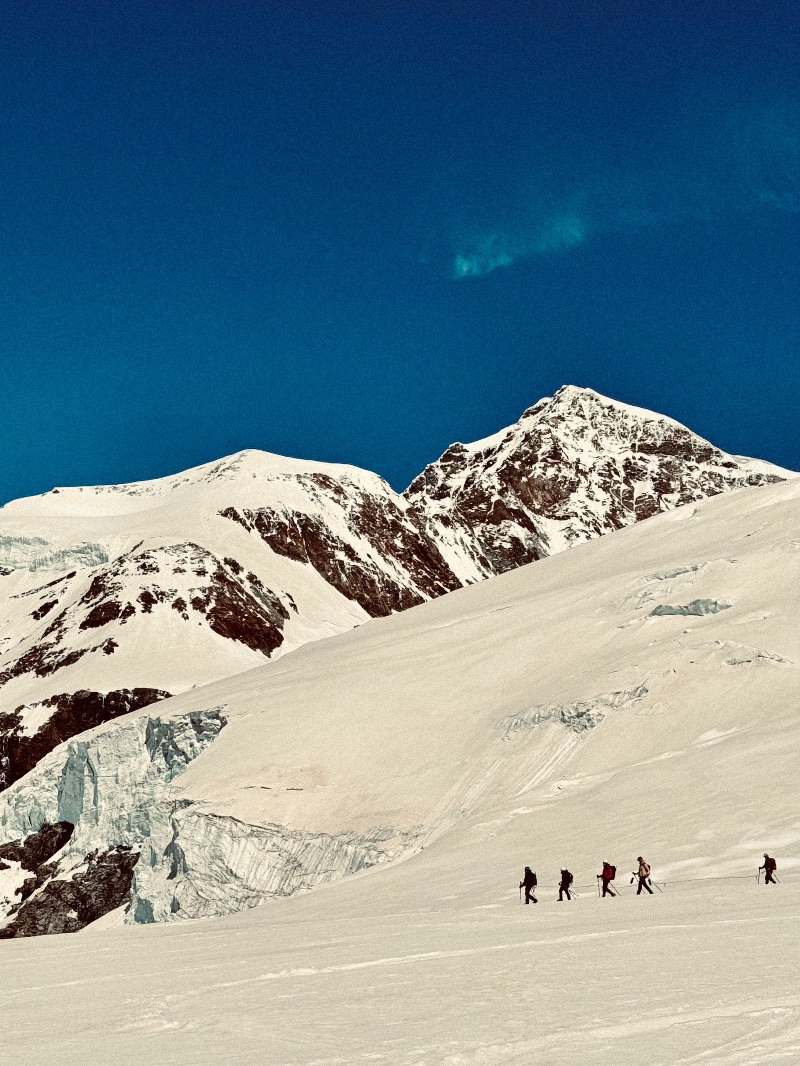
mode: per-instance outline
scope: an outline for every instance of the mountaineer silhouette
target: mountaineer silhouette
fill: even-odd
[[[560,874],[559,894],[558,901],[563,901],[564,895],[566,895],[566,900],[571,900],[570,886],[572,885],[574,879],[572,873],[567,869],[561,869]]]
[[[764,852],[764,861],[763,865],[759,867],[759,871],[763,869],[765,872],[765,884],[775,884],[776,882],[774,876],[777,866],[776,860]]]
[[[525,904],[532,902],[537,903],[538,901],[535,897],[534,892],[537,882],[537,878],[536,873],[531,870],[527,865],[524,872],[523,879],[520,883],[520,888],[525,888]]]

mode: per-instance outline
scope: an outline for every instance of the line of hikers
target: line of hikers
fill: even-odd
[[[650,878],[651,868],[642,856],[637,856],[638,868],[631,875],[631,885],[638,878],[637,896],[644,891],[653,895]],[[614,897],[618,895],[618,891],[612,890],[611,883],[616,879],[616,867],[604,860],[601,874],[596,874],[598,881],[598,890],[603,898],[607,895]],[[519,886],[520,890],[525,889],[525,904],[538,902],[534,892],[538,883],[536,874],[526,865],[522,881]],[[571,900],[572,895],[570,890],[574,880],[573,874],[564,867],[560,872],[558,901]],[[765,853],[763,865],[759,867],[758,879],[760,884],[760,871],[765,870],[765,884],[775,884],[776,860]]]

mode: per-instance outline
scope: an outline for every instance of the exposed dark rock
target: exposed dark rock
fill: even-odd
[[[402,511],[384,498],[378,499],[360,491],[346,492],[343,486],[326,475],[312,474],[298,477],[306,485],[320,491],[345,510],[348,527],[366,542],[383,565],[356,551],[353,544],[336,536],[319,516],[291,510],[258,509],[241,511],[229,506],[220,515],[236,522],[250,532],[255,532],[278,554],[295,561],[312,565],[324,579],[346,597],[355,601],[371,616],[383,616],[402,610],[459,587],[460,583],[444,559],[436,543],[428,536],[414,513]]]
[[[241,643],[268,656],[283,642],[282,628],[289,614],[278,597],[264,586],[257,578],[249,590],[222,566],[218,565],[212,576],[210,583],[191,599],[191,608],[205,616],[212,630],[221,636]]]
[[[238,512],[236,508],[229,506],[219,512],[220,516],[235,521],[243,527],[246,531],[250,532],[252,527],[247,522],[243,515]]]
[[[36,620],[40,620],[54,608],[58,606],[59,600],[53,600],[44,603],[38,608],[32,612],[31,617]]]
[[[405,494],[433,538],[448,541],[457,553],[471,557],[478,578],[501,572],[678,506],[734,488],[780,480],[779,475],[741,465],[690,431],[664,417],[620,405],[588,390],[568,386],[526,411],[518,422],[482,448],[454,444],[412,482]]]
[[[62,577],[55,579],[33,589],[27,590],[18,594],[11,598],[18,599],[33,596],[46,589],[53,588],[59,585],[64,584],[76,576],[77,571],[72,571]],[[5,572],[9,574],[16,572],[10,569]]]
[[[90,628],[99,628],[107,624],[120,618],[123,610],[123,605],[117,601],[111,600],[100,604],[93,608],[81,622],[79,628],[83,630]]]
[[[0,846],[0,859],[17,862],[26,870],[34,872],[61,849],[70,838],[75,827],[69,822],[44,823],[38,831],[21,840],[10,842]]]
[[[49,642],[45,641],[32,647],[8,667],[0,673],[0,687],[13,678],[28,673],[33,673],[42,678],[60,669],[72,665],[87,653],[88,649],[79,649],[67,650],[58,648],[58,640]]]
[[[22,735],[22,707],[12,714],[0,715],[0,790],[7,787],[34,767],[38,761],[64,741],[86,730],[169,697],[171,693],[161,690],[148,688],[119,689],[108,693],[83,690],[77,692],[56,695],[42,701],[40,705],[54,708],[52,715],[33,736]]]
[[[17,911],[10,923],[0,930],[0,939],[6,939],[77,931],[111,911],[123,905],[129,900],[134,868],[140,856],[125,847],[118,847],[105,852],[88,856],[85,867],[72,875],[69,881],[50,878],[41,889],[34,888],[35,895],[27,899]]]
[[[154,595],[150,589],[144,589],[137,598],[138,601],[142,607],[144,613],[148,614],[152,612],[152,608],[158,603],[158,598]]]

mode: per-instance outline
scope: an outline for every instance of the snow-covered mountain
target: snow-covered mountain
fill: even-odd
[[[151,923],[230,913],[405,858],[407,863],[368,875],[387,878],[387,890],[372,894],[370,906],[391,909],[397,891],[448,897],[468,878],[478,903],[493,904],[508,891],[509,867],[533,850],[540,870],[556,871],[565,860],[584,884],[601,858],[647,854],[661,878],[747,872],[758,847],[781,843],[781,871],[800,866],[794,797],[800,725],[796,712],[800,645],[795,592],[800,574],[800,480],[686,506],[635,527],[299,650],[277,661],[125,715],[62,744],[0,797],[0,859],[4,864],[0,895],[13,910],[1,936],[74,929],[130,898],[127,921]]]
[[[453,444],[413,482],[404,495],[418,510],[429,531],[462,581],[474,581],[556,553],[574,544],[629,525],[663,511],[733,489],[764,484],[788,477],[789,473],[762,461],[727,454],[670,418],[611,400],[589,389],[566,386],[528,409],[516,424],[473,444]]]
[[[20,778],[60,743],[111,718],[260,665],[302,645],[404,609],[666,509],[729,489],[779,480],[792,475],[766,463],[727,456],[670,419],[604,399],[591,391],[568,387],[530,409],[516,425],[474,445],[454,445],[401,496],[376,475],[353,467],[301,461],[249,450],[168,478],[122,485],[55,489],[41,496],[13,501],[0,510],[0,788]]]
[[[4,783],[17,779],[58,742],[120,713],[258,665],[304,643],[348,629],[372,617],[399,611],[460,585],[408,503],[376,475],[351,467],[308,463],[250,450],[173,477],[135,484],[54,490],[42,496],[14,501],[0,511],[0,702]]]

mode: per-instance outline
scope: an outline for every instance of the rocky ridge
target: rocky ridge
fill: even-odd
[[[484,440],[469,445],[454,443],[413,481],[404,494],[463,581],[473,581],[507,571],[668,510],[725,492],[780,481],[791,474],[764,462],[727,454],[670,418],[610,400],[589,389],[567,386],[525,411],[517,423]]]

